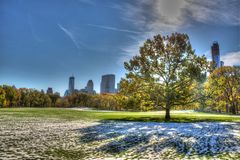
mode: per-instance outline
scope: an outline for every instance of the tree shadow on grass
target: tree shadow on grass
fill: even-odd
[[[151,135],[140,135],[130,134],[132,135],[127,135],[122,138],[121,138],[117,140],[112,141],[106,144],[105,144],[99,148],[99,151],[103,151],[112,154],[116,154],[121,153],[137,146],[141,144],[147,144],[149,142],[150,136]]]
[[[102,142],[96,146],[93,146],[93,148],[100,152],[103,152],[111,154],[120,154],[126,151],[131,150],[135,154],[136,154],[150,150],[155,153],[164,152],[170,148],[174,150],[178,155],[188,156],[192,154],[203,155],[209,155],[211,156],[225,152],[239,152],[240,141],[238,137],[231,133],[234,128],[238,130],[239,128],[235,128],[240,125],[235,123],[234,122],[234,126],[229,124],[211,123],[204,122],[198,123],[167,123],[145,122],[137,122],[115,121],[99,121],[99,123],[95,125],[84,128],[79,129],[80,135],[80,143],[89,144],[93,142]]]
[[[204,118],[194,117],[172,117],[170,121],[166,121],[164,117],[151,117],[147,116],[135,117],[128,116],[130,117],[123,117],[119,119],[109,118],[105,119],[108,120],[121,121],[125,121],[142,122],[163,122],[186,123],[204,122],[231,122],[234,120],[230,119],[226,119],[219,117],[221,118],[210,118],[202,117]]]

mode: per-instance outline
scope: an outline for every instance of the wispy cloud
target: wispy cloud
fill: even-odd
[[[240,10],[239,12],[240,1],[238,0],[214,0],[216,1],[203,0],[200,2],[192,0],[189,0],[188,6],[192,16],[195,20],[200,22],[207,23],[213,23],[223,25],[240,25]]]
[[[102,29],[116,31],[120,32],[124,32],[138,34],[139,34],[144,32],[140,32],[126,29],[122,29],[114,27],[101,25],[90,24],[86,24],[89,26]]]
[[[35,28],[33,24],[32,19],[30,15],[28,15],[28,21],[31,33],[33,37],[36,41],[41,42],[43,41],[38,35],[36,32]]]
[[[129,59],[138,54],[137,51],[141,44],[136,43],[136,44],[126,47],[124,47],[120,50],[122,51],[121,54],[121,55],[118,59],[117,63],[120,67],[121,66],[125,63],[123,62],[127,62]]]
[[[224,65],[227,66],[240,65],[240,51],[235,51],[237,52],[231,52],[226,54],[221,57],[221,58],[224,62]]]
[[[119,58],[118,57],[117,64],[120,66],[122,66],[124,62],[128,61],[130,58],[137,54],[138,54],[139,47],[143,44],[144,40],[148,38],[153,36],[153,32],[144,32],[131,30],[119,28],[108,26],[100,25],[90,24],[86,24],[89,26],[102,29],[114,31],[119,32],[132,33],[129,35],[128,36],[131,42],[131,45],[119,47],[121,48],[121,52]]]
[[[59,28],[68,36],[73,43],[77,49],[80,49],[80,47],[79,43],[76,38],[71,31],[67,29],[60,24],[58,24]]]
[[[191,26],[194,21],[205,23],[214,23],[224,25],[240,25],[240,10],[239,12],[240,0],[216,0],[212,1],[206,0],[197,1],[193,0],[154,0],[150,1],[142,0],[138,0],[137,3],[126,3],[123,5],[119,5],[115,4],[113,7],[121,11],[124,16],[122,18],[140,27],[144,27],[150,31],[174,31],[180,28],[184,27]]]
[[[206,24],[214,24],[232,26],[240,26],[240,9],[239,11],[240,1],[238,0],[213,0],[215,1],[203,0],[199,1],[193,0],[153,0],[149,1],[143,0],[138,0],[137,2],[133,1],[121,4],[113,4],[112,7],[122,13],[122,19],[135,26],[141,30],[145,30],[148,34],[138,37],[139,42],[133,42],[130,46],[126,46],[123,51],[130,48],[134,53],[138,52],[139,43],[142,43],[144,39],[153,37],[150,35],[154,35],[159,33],[163,33],[167,34],[171,32],[178,31],[193,26],[195,22],[198,22]],[[119,61],[125,60],[133,54],[128,51],[125,51]]]
[[[122,46],[121,49],[121,56],[119,56],[117,63],[120,66],[122,66],[124,62],[126,62],[134,56],[137,56],[135,55],[139,54],[139,49],[143,44],[146,38],[145,35],[141,35],[143,36],[129,36],[130,40],[131,38],[132,44],[128,46]]]

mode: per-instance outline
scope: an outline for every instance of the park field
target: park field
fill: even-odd
[[[117,111],[83,110],[79,110],[76,108],[0,108],[0,116],[6,115],[16,117],[37,117],[54,118],[68,120],[80,120],[84,119],[103,120],[114,120],[133,121],[156,122],[164,122],[164,117],[165,113],[164,111],[146,112],[133,112]],[[227,122],[240,122],[240,115],[229,115],[225,114],[207,113],[190,111],[171,111],[171,118],[170,122]]]
[[[164,112],[160,111],[152,112],[125,112],[109,111],[85,110],[80,110],[80,108],[0,108],[0,159],[48,159],[52,160],[93,159],[116,159],[120,160],[131,159],[203,159],[240,159],[240,116],[236,116],[221,114],[217,114],[203,113],[191,111],[171,111],[172,120],[169,122],[164,122]]]

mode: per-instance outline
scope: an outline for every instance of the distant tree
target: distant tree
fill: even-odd
[[[4,106],[9,107],[17,106],[20,107],[48,107],[52,105],[52,100],[54,104],[55,102],[56,104],[56,99],[60,97],[61,96],[57,93],[53,94],[51,98],[50,97],[49,95],[35,89],[21,88],[17,89],[17,88],[13,86],[3,85],[4,86],[0,86],[0,107]]]
[[[165,120],[170,120],[170,110],[173,106],[184,105],[192,103],[196,101],[192,92],[194,88],[194,83],[201,79],[203,74],[206,69],[207,65],[206,57],[202,56],[203,57],[197,56],[191,46],[189,38],[186,34],[175,33],[170,36],[163,36],[159,35],[155,36],[152,40],[148,39],[140,49],[140,54],[133,57],[129,62],[125,62],[125,68],[129,71],[127,75],[135,76],[142,79],[147,87],[151,89],[154,94],[155,98],[155,104],[165,109],[166,111]]]
[[[25,107],[47,107],[51,106],[51,102],[52,103],[50,98],[48,94],[46,94],[41,91],[40,91],[33,89],[21,88],[19,89],[20,97],[20,101],[19,105]]]
[[[114,106],[114,110],[125,110],[126,109],[125,106],[127,105],[128,97],[120,94],[115,94],[113,97],[115,102]]]
[[[206,88],[209,94],[211,95],[210,104],[217,109],[222,109],[225,105],[229,106],[229,110],[234,114],[238,111],[238,107],[240,100],[240,68],[236,67],[224,66],[213,71],[210,75],[208,81],[208,83]],[[225,110],[228,112],[228,109]]]
[[[67,98],[60,98],[58,99],[57,99],[56,103],[56,107],[69,107],[70,105],[70,103],[69,103]]]
[[[6,104],[6,105],[11,107],[13,106],[17,106],[19,101],[20,95],[18,92],[18,90],[13,86],[11,86],[3,85],[3,89],[5,90]]]
[[[5,91],[1,85],[0,88],[0,107],[2,107],[6,106],[6,96],[5,98],[6,94]]]
[[[51,107],[52,105],[52,101],[49,95],[47,94],[45,94],[41,92],[39,92],[40,94],[40,102],[39,107]]]
[[[99,100],[100,104],[99,102],[98,106],[100,109],[109,110],[113,110],[115,107],[115,103],[113,102],[115,102],[112,94],[100,94],[102,95],[98,95]]]
[[[53,94],[48,94],[49,98],[50,97],[52,105],[53,105],[55,108],[56,104],[57,101],[60,97],[59,93],[55,93]]]
[[[31,106],[30,103],[31,105],[30,98],[30,94],[31,90],[26,88],[21,88],[19,89],[20,95],[20,101],[19,106],[26,107],[30,107]]]
[[[33,89],[31,89],[30,92],[29,96],[30,102],[30,107],[40,107],[41,103],[42,103],[40,98],[40,94],[37,90]]]
[[[68,101],[71,107],[78,106],[86,106],[86,104],[88,101],[88,96],[90,96],[84,93],[75,93],[70,95],[66,97],[65,97]]]

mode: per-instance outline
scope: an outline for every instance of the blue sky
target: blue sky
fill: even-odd
[[[99,93],[101,75],[111,73],[116,74],[116,82],[126,74],[122,63],[138,53],[138,49],[146,39],[151,37],[156,34],[169,34],[173,32],[180,32],[187,33],[190,37],[192,45],[198,55],[206,54],[210,59],[210,49],[211,43],[215,40],[219,42],[220,46],[221,59],[228,65],[240,65],[240,0],[214,0],[216,1],[202,0],[201,1],[193,0],[105,0],[0,0],[0,16],[1,20],[0,31],[0,84],[5,84],[14,85],[17,87],[26,87],[46,90],[48,86],[63,94],[68,86],[68,79],[73,73],[75,77],[75,87],[79,89],[84,87],[89,79],[94,80],[95,88]]]

